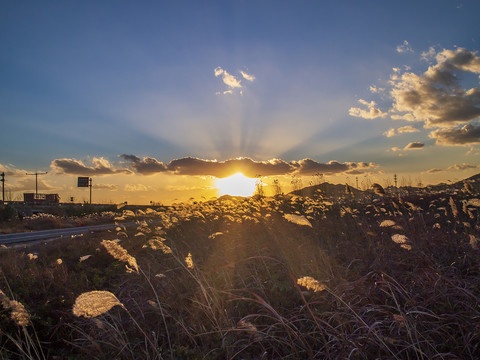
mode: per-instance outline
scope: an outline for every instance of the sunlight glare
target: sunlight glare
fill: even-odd
[[[215,180],[215,185],[218,190],[220,196],[224,195],[239,196],[245,196],[243,197],[251,196],[255,193],[257,180],[253,178],[249,178],[245,176],[241,173],[237,173],[229,177],[223,178],[219,178]]]

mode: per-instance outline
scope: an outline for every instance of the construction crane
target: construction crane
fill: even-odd
[[[35,173],[26,173],[26,175],[35,175],[35,183],[36,187],[35,194],[35,199],[39,198],[38,197],[38,175],[43,175],[49,173],[47,172],[40,172],[36,171]]]

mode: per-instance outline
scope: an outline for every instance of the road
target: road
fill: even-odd
[[[118,226],[124,226],[128,227],[136,225],[139,226],[139,222],[128,222],[126,223],[122,223],[118,225],[114,224],[106,224],[78,227],[36,231],[19,233],[5,234],[0,234],[0,245],[7,245],[25,243],[34,242],[40,240],[46,240],[65,237],[97,231],[101,231],[105,230],[114,229]]]

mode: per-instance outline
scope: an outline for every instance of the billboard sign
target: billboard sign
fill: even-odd
[[[78,177],[78,185],[76,186],[81,187],[89,187],[89,177]]]

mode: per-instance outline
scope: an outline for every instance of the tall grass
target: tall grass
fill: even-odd
[[[480,254],[471,238],[477,238],[480,230],[478,212],[474,207],[458,206],[468,199],[464,193],[451,197],[440,193],[391,199],[387,194],[373,204],[339,199],[287,197],[220,200],[216,202],[183,205],[152,215],[159,223],[139,222],[138,229],[126,229],[87,236],[81,239],[38,246],[27,250],[39,257],[29,260],[25,251],[8,249],[0,253],[0,269],[4,275],[0,288],[8,288],[31,314],[30,322],[37,331],[27,340],[19,330],[23,328],[10,318],[10,309],[4,306],[0,314],[0,352],[5,359],[22,352],[25,359],[35,349],[46,358],[153,359],[388,359],[476,359],[480,357],[480,309]],[[105,297],[94,310],[77,311],[79,303],[88,306],[91,294]],[[93,255],[84,261],[78,260],[86,254]]]

